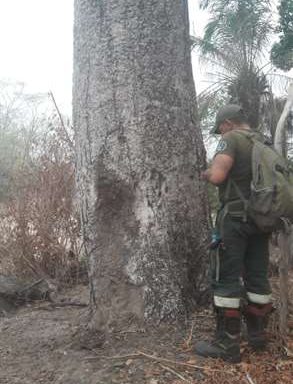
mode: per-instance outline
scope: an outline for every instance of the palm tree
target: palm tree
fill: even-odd
[[[267,79],[260,65],[264,55],[265,49],[269,41],[270,35],[273,29],[271,25],[271,9],[270,2],[266,0],[202,0],[200,4],[203,9],[207,9],[211,12],[212,17],[205,29],[204,38],[197,38],[195,44],[199,49],[201,56],[213,64],[217,69],[217,75],[216,90],[225,88],[227,92],[230,102],[235,102],[241,104],[247,113],[250,123],[253,128],[257,128],[260,121],[261,96],[269,90]]]

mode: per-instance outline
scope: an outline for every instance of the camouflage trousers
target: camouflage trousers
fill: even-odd
[[[214,293],[214,303],[217,307],[238,308],[242,297],[246,297],[250,302],[258,304],[268,304],[271,300],[271,291],[268,277],[269,255],[269,235],[261,232],[250,218],[244,220],[243,215],[234,215],[223,211],[218,214],[217,225],[220,236],[220,241],[216,249],[211,250],[211,269],[212,285]]]

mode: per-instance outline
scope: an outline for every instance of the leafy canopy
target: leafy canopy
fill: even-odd
[[[222,87],[225,87],[230,97],[230,101],[241,104],[246,111],[248,115],[251,126],[256,128],[259,124],[260,97],[266,90],[268,85],[265,77],[260,68],[261,63],[271,35],[273,28],[271,24],[271,8],[270,1],[266,0],[202,0],[200,4],[202,8],[208,9],[212,16],[205,29],[204,35],[202,39],[197,39],[196,44],[200,52],[202,57],[208,60],[218,68],[217,76]]]
[[[201,54],[213,57],[220,61],[225,67],[229,65],[230,70],[237,71],[244,66],[250,67],[255,64],[255,61],[262,56],[264,49],[269,41],[270,35],[273,29],[270,22],[271,16],[271,11],[270,2],[266,0],[214,0],[202,0],[201,6],[210,10],[212,18],[206,27],[204,37],[200,44]]]
[[[281,0],[280,4],[278,8],[280,17],[279,24],[277,30],[280,34],[279,42],[275,43],[272,48],[271,53],[271,59],[274,65],[279,68],[285,71],[289,71],[293,66],[293,0]]]

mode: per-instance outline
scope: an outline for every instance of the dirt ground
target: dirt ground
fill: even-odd
[[[213,326],[213,318],[211,310],[194,314],[193,318],[184,323],[134,332],[114,334],[112,340],[100,348],[94,335],[86,341],[78,336],[79,325],[86,315],[88,309],[84,307],[65,306],[55,307],[46,302],[32,304],[0,319],[0,384],[34,384],[38,383],[73,384],[162,384],[199,383],[204,384],[223,383],[270,384],[284,384],[293,382],[293,361],[289,350],[280,349],[272,334],[268,350],[261,354],[254,354],[243,341],[242,346],[242,363],[233,365],[214,360],[206,360],[196,357],[192,350],[194,344],[199,338],[211,336]],[[87,303],[88,297],[87,286],[78,286],[59,295],[58,302],[62,300]]]

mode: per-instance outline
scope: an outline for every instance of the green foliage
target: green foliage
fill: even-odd
[[[268,41],[272,28],[270,21],[271,13],[270,3],[265,0],[233,0],[229,1],[225,0],[217,0],[213,1],[205,1],[201,4],[210,10],[212,18],[206,27],[204,37],[201,44],[201,50],[203,54],[211,55],[220,60],[226,67],[228,63],[231,70],[238,70],[244,65],[248,67],[257,60]]]
[[[197,45],[202,56],[218,67],[218,71],[217,76],[218,82],[227,92],[230,97],[229,101],[241,104],[248,115],[249,121],[252,127],[256,128],[259,124],[260,99],[262,94],[267,90],[268,85],[266,79],[259,66],[273,29],[271,22],[271,9],[270,2],[266,0],[202,0],[201,6],[209,10],[212,16],[206,27],[203,39],[197,39]]]
[[[279,24],[277,30],[280,34],[279,41],[273,45],[271,52],[271,59],[274,65],[279,68],[285,71],[289,71],[293,66],[293,0],[281,0],[280,4],[278,8],[280,17]]]
[[[222,88],[218,92],[210,94],[209,92],[204,92],[198,95],[197,99],[198,105],[198,109],[199,117],[201,124],[201,128],[204,135],[209,135],[209,132],[215,123],[216,115],[220,107],[224,105],[228,102],[227,93]]]

